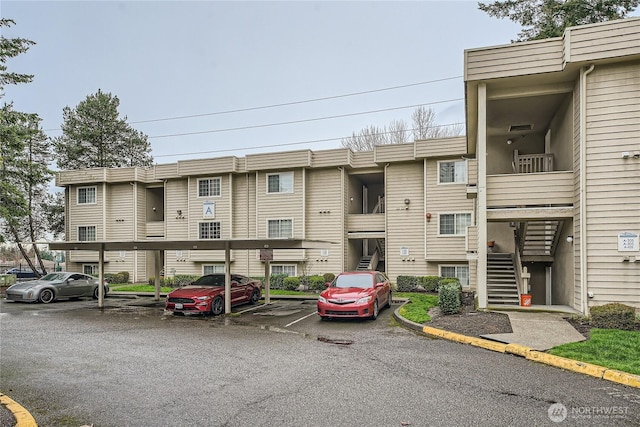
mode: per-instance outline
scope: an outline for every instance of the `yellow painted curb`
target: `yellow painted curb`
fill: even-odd
[[[526,356],[526,359],[543,363],[552,366],[571,371],[586,374],[598,378],[603,378],[606,368],[588,363],[574,360],[537,351],[529,351]]]
[[[474,338],[470,343],[471,345],[498,352],[505,353],[507,345],[506,344],[488,340],[478,338]]]
[[[16,424],[15,427],[37,427],[37,423],[31,414],[24,408],[19,404],[7,396],[0,392],[0,404],[4,405],[13,415],[16,420]]]
[[[527,355],[530,351],[534,351],[529,347],[527,347],[519,344],[511,343],[506,346],[505,351],[507,353],[516,355],[527,358],[526,357]]]
[[[632,374],[610,369],[608,369],[604,374],[603,378],[610,381],[618,383],[637,388],[640,388],[640,376]]]
[[[470,345],[504,353],[505,352],[506,344],[491,341],[473,337],[434,328],[427,326],[423,326],[423,333],[428,335],[446,339],[452,341]]]

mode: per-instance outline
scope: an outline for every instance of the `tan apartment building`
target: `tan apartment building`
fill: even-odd
[[[503,303],[517,303],[518,294],[531,293],[534,304],[556,304],[569,306],[586,314],[589,306],[619,301],[640,308],[640,252],[637,244],[640,231],[640,19],[636,18],[570,28],[560,38],[465,50],[465,79],[468,149],[470,156],[477,158],[478,180],[468,191],[478,197],[477,235],[480,242],[495,241],[494,246],[478,245],[478,294],[480,307]],[[527,285],[521,279],[524,266],[531,278]],[[509,277],[514,269],[516,283]]]
[[[467,258],[467,227],[473,223],[476,199],[467,198],[466,137],[457,137],[378,147],[368,152],[354,152],[349,149],[315,151],[307,150],[183,161],[146,168],[94,169],[59,172],[56,185],[65,187],[67,206],[67,235],[69,241],[189,240],[195,242],[212,239],[304,239],[330,242],[323,249],[274,249],[271,272],[293,275],[333,273],[360,268],[385,270],[394,282],[398,275],[438,275],[458,277],[466,288],[475,286]],[[163,251],[161,262],[166,275],[224,272],[225,251],[180,249]],[[105,259],[105,272],[129,271],[133,282],[145,281],[154,274],[153,255],[144,251],[107,252]],[[257,249],[231,251],[231,268],[235,273],[261,277],[265,270]],[[68,252],[67,269],[97,273],[97,252],[77,250]]]
[[[320,249],[275,250],[270,272],[294,275],[332,273],[360,268],[383,270],[395,281],[399,275],[439,275],[459,278],[465,288],[476,290],[480,307],[519,304],[521,294],[530,294],[535,305],[562,305],[587,314],[589,306],[618,301],[640,308],[640,61],[640,18],[569,28],[561,38],[465,50],[465,73],[467,136],[419,141],[407,144],[380,146],[369,152],[353,152],[349,149],[309,150],[190,160],[144,168],[97,169],[59,172],[56,183],[65,188],[67,240],[72,241],[188,240],[194,242],[215,239],[308,239],[332,242]],[[224,271],[225,251],[165,250],[159,258],[166,275],[199,274]],[[129,271],[133,281],[146,281],[156,268],[154,256],[144,251],[107,252],[105,272]],[[233,272],[255,276],[265,275],[258,249],[232,251],[230,262]],[[67,254],[67,269],[96,272],[99,255],[90,251],[72,251]]]

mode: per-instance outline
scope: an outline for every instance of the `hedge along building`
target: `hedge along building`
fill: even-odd
[[[567,28],[563,37],[465,51],[465,73],[468,152],[477,158],[477,184],[470,190],[478,197],[477,233],[479,242],[496,241],[492,251],[485,245],[478,245],[478,294],[481,307],[516,299],[520,293],[530,293],[535,304],[566,304],[587,315],[590,305],[618,302],[640,307],[640,253],[638,245],[640,230],[640,18]],[[531,276],[529,288],[521,279],[524,266]],[[511,268],[516,271],[515,282],[504,279]]]
[[[479,307],[517,305],[521,294],[531,294],[534,304],[564,305],[587,315],[589,305],[618,302],[640,307],[640,145],[640,18],[569,28],[561,38],[465,50],[465,71],[467,137],[418,141],[408,144],[380,146],[366,153],[340,149],[313,152],[309,150],[183,161],[147,168],[97,169],[59,172],[55,183],[66,188],[67,238],[71,241],[257,239],[292,238],[335,242],[322,248],[274,250],[271,272],[295,275],[332,273],[359,268],[384,270],[394,282],[399,275],[435,275],[459,277],[464,286],[477,290]],[[165,274],[202,274],[224,270],[224,254],[220,251],[166,250],[160,256]],[[105,257],[107,272],[129,271],[134,281],[146,281],[154,258],[145,251],[111,251]],[[257,276],[265,273],[257,250],[232,250],[230,262],[234,272]],[[68,268],[96,272],[97,253],[74,251],[67,254]]]
[[[474,200],[466,197],[467,171],[466,138],[459,137],[377,147],[370,152],[354,152],[348,149],[313,151],[307,150],[183,161],[146,168],[91,169],[58,172],[56,185],[65,187],[67,236],[70,242],[143,240],[158,241],[199,241],[215,239],[297,239],[329,242],[323,248],[303,249],[274,249],[270,272],[293,275],[333,273],[360,268],[385,270],[394,281],[398,275],[438,275],[459,277],[465,287],[475,287],[465,248],[475,245],[467,240],[466,227],[473,223]],[[212,250],[166,249],[160,256],[165,275],[224,272],[224,252]],[[107,251],[104,259],[106,272],[128,271],[133,282],[146,281],[154,272],[154,257],[149,251]],[[264,266],[257,249],[231,251],[231,267],[234,272],[254,276],[264,276]],[[96,274],[98,257],[95,252],[78,250],[67,253],[67,268]]]

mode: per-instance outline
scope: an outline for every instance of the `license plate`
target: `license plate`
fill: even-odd
[[[182,310],[183,308],[183,304],[181,303],[176,303],[175,305],[175,309]]]

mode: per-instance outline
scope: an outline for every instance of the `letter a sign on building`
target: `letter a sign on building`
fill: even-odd
[[[215,202],[211,201],[204,201],[203,204],[203,218],[215,218]]]

